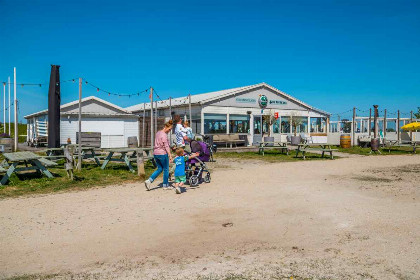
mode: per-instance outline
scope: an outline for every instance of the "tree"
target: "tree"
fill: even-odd
[[[295,114],[293,112],[291,115],[291,123],[294,134],[295,137],[297,134],[297,127],[301,125],[303,121],[303,119]]]
[[[414,115],[415,119],[420,119],[420,107],[417,107],[418,110],[416,114],[415,112]]]
[[[270,111],[269,109],[269,114],[265,115],[263,115],[263,118],[262,131],[264,135],[264,127],[263,129],[264,123],[267,123],[269,126],[268,133],[270,138],[271,136],[271,128],[274,123],[276,119],[275,120],[274,114],[271,109]]]

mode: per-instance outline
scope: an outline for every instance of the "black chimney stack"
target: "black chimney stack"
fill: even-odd
[[[61,99],[60,94],[60,86],[59,65],[51,65],[51,70],[49,90],[48,97],[48,148],[56,148],[60,147],[60,103]]]

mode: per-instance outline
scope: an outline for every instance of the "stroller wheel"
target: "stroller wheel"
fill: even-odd
[[[199,184],[199,180],[198,176],[194,175],[192,175],[189,180],[189,183],[191,187],[194,187],[198,185]]]
[[[206,183],[210,183],[211,181],[211,176],[209,172],[208,172],[204,178],[204,182]]]

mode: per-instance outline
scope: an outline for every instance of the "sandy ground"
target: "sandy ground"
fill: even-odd
[[[27,274],[64,279],[286,279],[298,279],[420,279],[420,273],[420,155],[378,157],[354,157],[329,161],[305,161],[285,163],[243,162],[222,160],[213,165],[212,182],[195,189],[189,189],[181,195],[159,189],[147,192],[141,183],[42,196],[0,200],[0,276],[4,278]]]

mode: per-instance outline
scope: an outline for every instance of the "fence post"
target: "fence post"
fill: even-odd
[[[353,112],[352,129],[352,146],[354,146],[356,142],[355,135],[356,125],[357,127],[356,120],[356,109],[357,108],[353,107]]]
[[[397,118],[397,126],[396,124],[397,132],[397,139],[399,143],[400,139],[400,112],[398,109]]]
[[[143,149],[139,150],[138,149],[137,156],[137,163],[138,175],[142,181],[143,179],[144,181],[145,177],[144,159]]]
[[[384,128],[383,135],[385,139],[387,127],[387,109],[384,109],[384,116],[383,123],[384,121],[383,128]]]

